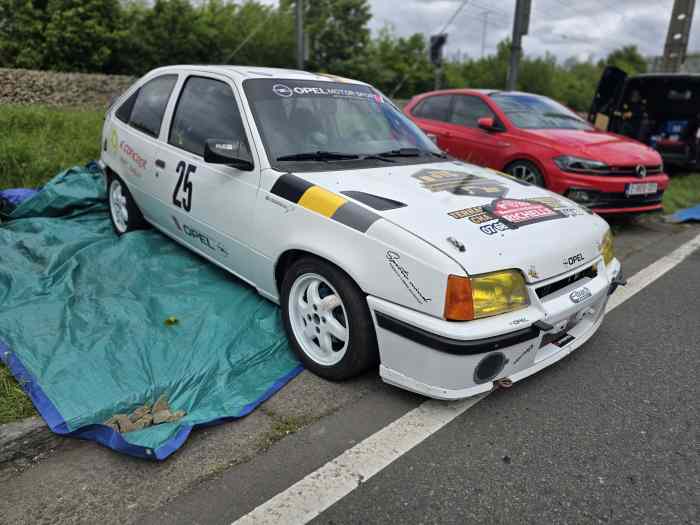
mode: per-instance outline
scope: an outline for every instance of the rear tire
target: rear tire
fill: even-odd
[[[306,256],[294,262],[285,272],[282,283],[281,298],[284,325],[295,352],[306,368],[323,378],[335,381],[347,380],[362,373],[378,363],[378,354],[376,337],[365,295],[353,281],[341,270],[320,258]]]
[[[514,177],[530,184],[544,188],[546,187],[545,179],[538,167],[531,162],[523,160],[512,162],[507,168],[506,172]]]
[[[120,236],[132,231],[147,228],[148,225],[130,193],[126,185],[121,178],[112,172],[108,172],[106,178],[110,220],[116,234]]]

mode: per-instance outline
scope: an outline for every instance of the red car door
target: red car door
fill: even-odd
[[[484,101],[479,96],[458,94],[453,96],[453,101],[449,124],[446,128],[449,135],[445,140],[449,153],[468,162],[501,170],[507,149],[511,145],[504,135],[505,128],[494,113]],[[479,118],[492,118],[495,126],[493,130],[481,129],[478,125]]]

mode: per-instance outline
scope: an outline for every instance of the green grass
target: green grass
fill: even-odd
[[[0,365],[0,424],[2,424],[28,417],[36,413],[31,402],[22,390],[9,371],[4,365]]]
[[[99,146],[104,110],[77,108],[59,108],[36,106],[2,105],[0,109],[0,189],[19,187],[35,187],[43,184],[61,170],[77,164],[83,164],[99,157]]]
[[[664,195],[663,201],[664,207],[664,212],[669,214],[681,209],[700,204],[700,173],[684,174],[679,174],[672,175],[670,184]]]

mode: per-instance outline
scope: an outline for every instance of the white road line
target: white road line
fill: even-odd
[[[306,524],[359,486],[483,399],[489,394],[479,396],[451,403],[432,400],[426,401],[386,427],[372,435],[237,520],[233,525],[264,524]],[[619,289],[610,299],[606,312],[611,311],[679,264],[695,250],[700,248],[700,234],[675,250],[629,278],[627,286]]]

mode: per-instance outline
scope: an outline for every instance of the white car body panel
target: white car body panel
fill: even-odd
[[[166,234],[254,286],[265,298],[280,302],[276,270],[285,253],[295,250],[314,254],[342,268],[366,294],[377,335],[381,361],[380,372],[385,381],[436,398],[453,399],[473,395],[493,388],[494,381],[476,383],[473,371],[484,355],[498,351],[508,359],[499,377],[519,380],[563,357],[592,336],[602,320],[610,284],[620,271],[616,259],[606,267],[600,255],[601,242],[609,227],[603,220],[560,196],[514,180],[496,172],[457,161],[426,162],[409,165],[386,165],[364,169],[284,173],[272,168],[241,83],[247,78],[274,78],[333,82],[336,78],[295,71],[245,67],[173,66],[153,71],[138,82],[108,112],[103,132],[102,163],[123,178],[145,218]],[[180,90],[189,74],[227,82],[235,96],[255,165],[251,172],[204,162],[203,158],[167,143],[168,135]],[[474,321],[452,322],[443,318],[448,275],[474,275],[506,269],[520,269],[527,280],[531,303],[526,309]],[[382,315],[455,343],[496,338],[526,329],[543,320],[555,331],[568,323],[573,340],[561,348],[552,343],[540,347],[544,330],[532,328],[537,335],[521,342],[475,354],[459,355],[432,348],[382,326]],[[157,139],[131,127],[114,117],[115,109],[140,85],[163,74],[178,74]],[[172,205],[181,162],[191,167],[195,187],[188,210]],[[330,215],[303,201],[309,188],[317,188],[321,199],[340,199],[347,213]],[[536,289],[593,266],[598,270],[596,277],[584,277],[540,300]],[[381,211],[343,192],[361,192],[396,201],[406,206]],[[576,303],[570,296],[585,288],[590,297]],[[297,188],[304,197],[290,197]]]

